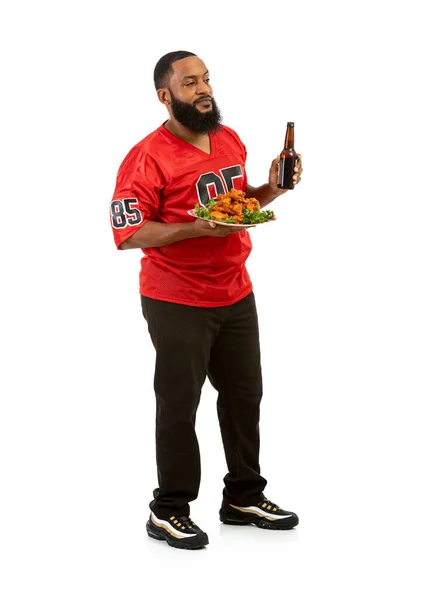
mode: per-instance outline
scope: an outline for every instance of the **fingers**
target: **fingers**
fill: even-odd
[[[303,170],[302,165],[301,167],[302,162],[302,158],[300,154],[297,154],[297,160],[294,169],[293,181],[294,185],[299,183],[301,181],[301,177]]]
[[[203,228],[206,232],[205,235],[217,237],[223,237],[230,234],[247,229],[248,227],[244,226],[240,227],[230,227],[211,221],[203,221]]]
[[[254,226],[252,225],[248,226],[236,227],[231,227],[223,226],[219,225],[217,230],[215,234],[222,237],[223,236],[231,235],[250,228]]]
[[[300,182],[301,181],[301,177],[302,169],[300,170],[296,168],[294,170],[295,172],[293,176],[293,183],[295,184]]]

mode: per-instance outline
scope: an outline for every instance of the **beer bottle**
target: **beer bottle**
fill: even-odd
[[[287,127],[284,147],[280,155],[278,187],[282,189],[294,189],[293,178],[295,165],[297,158],[297,154],[294,149],[294,122],[288,122]]]

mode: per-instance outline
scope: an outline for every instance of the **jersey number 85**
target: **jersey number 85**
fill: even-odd
[[[138,208],[135,206],[139,201],[135,198],[124,198],[126,199],[114,200],[111,204],[111,210],[112,226],[118,230],[127,226],[135,226],[142,222],[142,215]]]

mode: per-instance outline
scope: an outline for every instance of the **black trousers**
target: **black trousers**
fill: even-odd
[[[262,383],[258,323],[255,299],[253,293],[229,307],[201,308],[177,304],[141,297],[142,309],[156,353],[156,362],[154,384],[156,399],[156,456],[158,475],[158,488],[154,490],[154,499],[149,506],[159,518],[190,515],[189,502],[197,498],[200,484],[201,471],[199,447],[195,430],[196,414],[206,376],[218,392],[217,409],[228,470],[224,480],[223,502],[246,506],[260,501],[264,497],[262,493],[267,482],[260,474],[259,457],[259,410],[262,393]]]

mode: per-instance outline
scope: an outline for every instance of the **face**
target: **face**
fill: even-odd
[[[159,90],[159,97],[161,101],[170,102],[170,106],[173,117],[188,129],[197,133],[207,133],[218,128],[221,120],[220,112],[213,97],[209,79],[209,72],[201,59],[197,57],[189,57],[173,63],[173,74],[170,79],[169,87]]]

